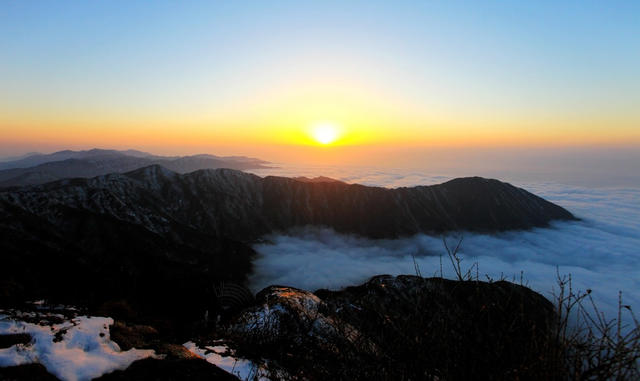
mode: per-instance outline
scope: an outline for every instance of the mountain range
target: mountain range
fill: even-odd
[[[544,226],[554,219],[567,220],[575,218],[568,211],[524,190],[503,182],[478,177],[455,179],[439,185],[391,189],[344,183],[327,178],[299,179],[280,177],[261,177],[233,169],[205,169],[181,175],[158,164],[125,173],[115,173],[89,178],[64,179],[40,185],[0,189],[0,248],[3,264],[0,274],[0,298],[54,297],[86,303],[98,303],[114,299],[127,299],[142,309],[188,312],[215,308],[215,283],[222,281],[244,282],[250,272],[254,252],[251,245],[269,234],[307,225],[326,226],[338,231],[373,238],[390,238],[421,233],[439,233],[464,230],[488,232]]]
[[[66,150],[48,154],[32,154],[15,160],[0,162],[0,187],[19,186],[41,184],[65,178],[88,178],[111,173],[123,173],[147,166],[157,164],[179,173],[186,173],[201,169],[214,168],[228,168],[241,170],[263,168],[269,163],[258,159],[239,156],[222,157],[206,154],[187,156],[160,156],[135,150],[126,150],[122,151],[99,149],[93,149],[84,151],[76,151]]]

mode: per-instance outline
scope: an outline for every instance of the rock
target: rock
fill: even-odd
[[[157,346],[157,353],[164,354],[166,359],[189,360],[197,359],[201,357],[199,357],[190,351],[186,349],[183,345],[167,343],[162,343]]]
[[[155,350],[156,354],[163,356],[165,360],[191,360],[200,358],[187,350],[183,345],[166,342],[172,338],[162,336],[157,329],[149,325],[133,324],[120,321],[116,321],[110,327],[110,338],[119,345],[121,350],[128,350],[132,348],[141,349],[151,349]]]
[[[509,378],[517,374],[525,378],[528,373],[535,374],[538,359],[548,347],[548,340],[554,321],[554,309],[547,299],[525,287],[502,281],[493,283],[470,281],[461,282],[437,278],[424,278],[413,276],[377,276],[364,284],[339,291],[319,290],[314,293],[287,287],[270,286],[257,295],[258,304],[239,315],[231,324],[230,330],[242,353],[265,356],[291,374],[320,379],[329,377],[351,379],[436,379]]]
[[[142,349],[143,348],[154,348],[158,341],[159,337],[158,331],[153,327],[146,325],[139,325],[127,324],[117,320],[110,328],[110,338],[117,343],[121,350],[128,350],[132,348]]]
[[[267,345],[281,341],[286,338],[295,342],[301,342],[309,338],[317,337],[324,341],[339,334],[334,321],[320,312],[323,305],[319,298],[310,292],[290,287],[271,286],[259,292],[256,298],[258,305],[246,310],[235,319],[230,329],[233,334],[247,340],[263,345]]]

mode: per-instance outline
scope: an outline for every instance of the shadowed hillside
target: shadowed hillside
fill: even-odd
[[[123,174],[113,174],[87,179],[63,180],[42,185],[8,189],[0,192],[0,250],[2,254],[2,288],[5,298],[44,297],[98,302],[120,298],[130,300],[152,309],[174,305],[182,315],[191,310],[194,316],[216,307],[213,285],[222,280],[243,283],[251,269],[251,262],[254,252],[250,245],[266,234],[306,225],[328,226],[338,231],[370,237],[397,237],[423,232],[441,232],[451,230],[495,231],[543,226],[553,219],[572,219],[569,212],[526,191],[498,181],[479,178],[456,179],[440,185],[390,189],[323,181],[311,182],[279,177],[261,177],[230,169],[202,170],[182,175],[156,165]]]

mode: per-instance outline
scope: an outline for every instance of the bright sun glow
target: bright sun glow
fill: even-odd
[[[330,144],[335,141],[338,137],[339,133],[338,128],[336,125],[329,123],[319,123],[312,126],[311,133],[312,137],[318,142],[324,145]]]

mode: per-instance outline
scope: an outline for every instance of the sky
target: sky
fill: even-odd
[[[157,1],[4,1],[0,6],[0,157],[32,151],[49,152],[61,149],[136,148],[163,154],[209,153],[250,155],[273,161],[376,163],[406,153],[407,161],[426,152],[450,151],[512,152],[524,149],[544,156],[549,149],[562,153],[577,149],[630,152],[640,147],[640,3],[635,1],[538,1],[534,2],[450,1],[322,1],[191,2]],[[324,145],[313,137],[318,125],[329,126],[336,140]]]

